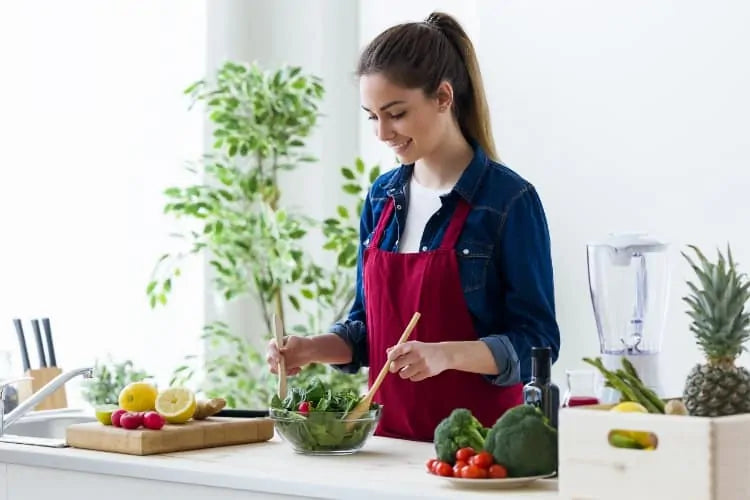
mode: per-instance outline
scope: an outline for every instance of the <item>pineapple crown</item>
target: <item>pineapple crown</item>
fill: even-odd
[[[718,258],[717,262],[710,262],[695,245],[687,245],[695,252],[699,263],[694,262],[685,252],[681,252],[690,265],[700,281],[700,288],[690,281],[686,282],[692,293],[682,299],[691,307],[686,313],[693,319],[689,329],[695,334],[697,343],[706,355],[709,361],[720,362],[731,362],[745,350],[744,343],[750,336],[750,312],[745,312],[745,305],[750,297],[750,283],[744,273],[739,273],[728,244],[726,258],[717,248]]]

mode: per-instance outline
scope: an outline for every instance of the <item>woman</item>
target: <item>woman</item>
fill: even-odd
[[[358,66],[362,107],[373,122],[376,135],[393,149],[403,165],[380,176],[369,190],[361,216],[361,242],[357,270],[357,296],[347,319],[333,326],[330,333],[311,337],[288,336],[281,351],[272,340],[267,353],[270,369],[275,372],[282,354],[290,376],[310,362],[328,363],[350,373],[369,365],[370,384],[387,361],[393,374],[386,377],[374,400],[385,405],[377,435],[423,441],[432,441],[436,425],[456,407],[468,408],[486,426],[491,426],[507,409],[521,403],[522,384],[529,379],[531,347],[549,345],[556,360],[560,342],[555,316],[549,234],[544,211],[534,186],[496,160],[486,100],[473,45],[459,24],[449,15],[433,12],[425,22],[400,24],[384,31],[363,51]],[[408,342],[392,348],[416,310],[422,315]]]

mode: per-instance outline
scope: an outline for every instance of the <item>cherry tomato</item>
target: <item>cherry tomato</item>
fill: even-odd
[[[487,478],[487,470],[476,466],[477,465],[468,465],[461,470],[461,477],[464,478],[474,479]]]
[[[461,477],[461,471],[467,464],[466,462],[459,460],[458,460],[453,467],[454,475],[456,477]]]
[[[436,461],[437,463],[437,459],[434,458],[430,458],[426,463],[426,467],[429,472],[434,473],[434,465]]]
[[[450,477],[453,476],[453,469],[449,463],[443,462],[438,462],[435,467],[435,472],[437,475]]]
[[[480,468],[487,469],[491,466],[494,461],[492,454],[486,451],[483,451],[475,455],[470,458],[469,463],[471,465],[475,465]]]
[[[305,415],[309,413],[310,409],[310,402],[307,401],[303,401],[299,403],[298,407],[298,411],[301,413],[305,414]]]
[[[507,478],[507,471],[505,467],[499,464],[494,464],[489,467],[488,476],[491,478]]]
[[[456,461],[463,461],[468,463],[470,458],[475,454],[475,450],[470,447],[465,447],[457,450],[456,455]]]

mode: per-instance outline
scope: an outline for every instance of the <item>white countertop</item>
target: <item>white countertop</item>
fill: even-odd
[[[290,447],[276,437],[268,442],[148,456],[135,456],[70,448],[51,448],[4,443],[0,443],[0,463],[15,464],[201,485],[270,493],[328,498],[372,498],[407,499],[415,497],[444,498],[484,498],[501,494],[507,499],[554,499],[558,497],[556,480],[543,480],[512,490],[460,490],[443,479],[425,473],[425,462],[435,454],[432,444],[373,437],[359,453],[347,456],[307,456],[295,454]]]

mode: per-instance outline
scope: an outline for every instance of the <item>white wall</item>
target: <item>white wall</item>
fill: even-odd
[[[504,161],[538,186],[551,226],[558,314],[563,338],[562,356],[554,372],[560,380],[563,369],[579,364],[582,356],[598,353],[598,343],[587,286],[585,242],[612,231],[635,230],[654,232],[672,243],[672,289],[663,350],[662,374],[668,394],[680,394],[688,370],[700,357],[690,332],[682,298],[687,291],[684,281],[692,278],[679,252],[692,242],[712,253],[715,246],[731,242],[736,257],[745,272],[750,271],[750,242],[744,218],[750,206],[749,191],[750,139],[746,118],[750,115],[750,66],[746,63],[750,37],[750,5],[737,1],[701,2],[639,1],[616,4],[591,0],[549,1],[507,0],[503,2],[478,1],[481,23],[480,55],[491,106],[499,152]]]
[[[21,373],[19,350],[11,321],[12,317],[24,318],[32,364],[37,362],[29,318],[47,315],[51,318],[59,363],[64,369],[88,365],[110,353],[118,360],[131,359],[164,382],[185,354],[199,350],[198,336],[203,323],[201,262],[186,266],[168,309],[150,310],[145,291],[155,259],[171,246],[172,221],[162,216],[163,188],[183,180],[183,162],[201,154],[201,116],[188,113],[182,88],[204,74],[205,7],[203,1],[164,0],[157,6],[123,0],[111,2],[80,0],[73,2],[5,2],[0,9],[0,58],[3,62],[3,76],[0,80],[0,169],[0,225],[3,233],[0,255],[0,348],[12,352],[14,374]],[[72,405],[79,399],[76,380],[67,391]]]
[[[167,236],[173,223],[161,215],[163,187],[183,180],[182,162],[202,153],[204,134],[200,114],[187,112],[181,88],[227,57],[253,59],[272,65],[290,61],[322,76],[328,89],[321,126],[310,147],[322,160],[314,172],[283,180],[288,199],[319,217],[337,204],[339,167],[358,155],[387,169],[395,165],[391,153],[376,140],[359,105],[357,82],[351,77],[359,50],[384,27],[406,20],[422,20],[431,10],[442,9],[457,16],[477,44],[492,111],[497,144],[503,160],[538,186],[551,224],[558,310],[564,348],[554,376],[562,383],[562,372],[598,350],[586,279],[584,243],[613,230],[650,230],[673,242],[673,289],[666,332],[664,373],[669,391],[678,392],[688,367],[698,359],[681,301],[687,270],[677,251],[690,241],[708,248],[731,241],[739,263],[750,262],[750,240],[742,232],[750,178],[743,169],[750,157],[746,118],[750,113],[750,67],[744,63],[750,7],[739,1],[701,2],[638,1],[620,5],[585,0],[524,2],[520,0],[366,1],[337,0],[268,2],[218,1],[208,11],[203,1],[162,0],[158,9],[121,0],[107,3],[83,0],[72,2],[17,3],[0,6],[0,56],[4,62],[4,77],[0,82],[0,169],[0,220],[4,233],[0,264],[0,348],[12,351],[15,372],[21,371],[11,317],[52,316],[60,361],[67,367],[90,363],[109,352],[121,359],[130,358],[165,377],[184,355],[200,350],[197,338],[204,319],[224,315],[249,333],[256,334],[251,310],[224,310],[204,288],[203,266],[197,261],[183,273],[168,309],[150,311],[143,292],[155,259],[171,243]]]

